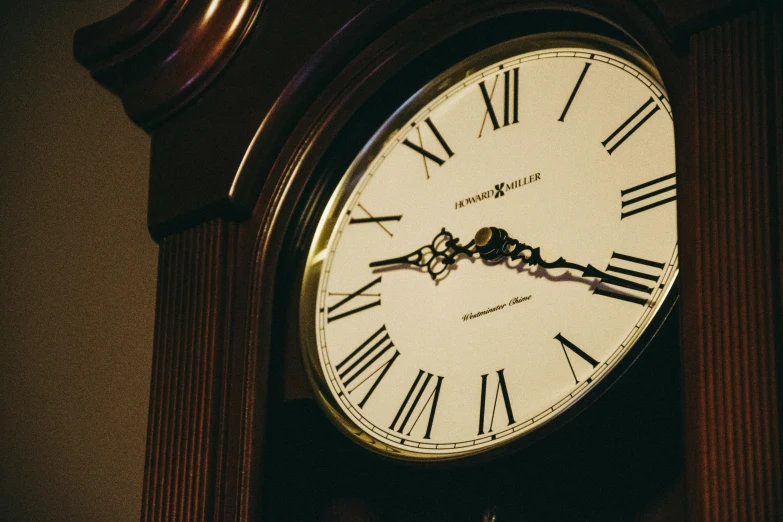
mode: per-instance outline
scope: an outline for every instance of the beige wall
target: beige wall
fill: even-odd
[[[73,30],[120,10],[129,0],[44,1],[0,2],[0,520],[138,520],[140,509],[153,329],[157,249],[146,231],[146,211],[149,137],[129,122],[118,100],[98,86],[71,57]]]

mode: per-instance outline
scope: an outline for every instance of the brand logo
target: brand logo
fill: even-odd
[[[467,321],[487,315],[491,313],[503,310],[507,306],[512,306],[526,302],[532,299],[532,293],[531,295],[514,297],[507,303],[502,303],[474,313],[470,312],[462,316],[462,321]]]
[[[506,193],[530,184],[541,179],[540,173],[535,173],[523,178],[515,180],[511,182],[501,182],[494,185],[494,188],[468,197],[455,202],[455,210],[490,199],[497,199],[505,196]]]

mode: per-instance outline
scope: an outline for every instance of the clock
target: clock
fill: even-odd
[[[318,402],[332,421],[361,446],[389,457],[418,461],[450,460],[492,454],[521,445],[561,425],[617,378],[647,344],[673,304],[678,268],[675,155],[671,106],[657,72],[641,52],[617,40],[581,33],[550,33],[513,39],[472,54],[431,79],[400,105],[370,137],[333,187],[313,236],[304,271],[299,317],[305,365]]]
[[[780,374],[781,232],[781,9],[771,3],[574,0],[291,1],[141,2],[76,34],[74,52],[98,82],[120,97],[131,119],[151,134],[149,228],[161,248],[142,519],[290,520],[515,520],[780,520]],[[523,63],[505,62],[548,49],[573,49],[615,59],[604,63],[585,55],[559,84],[546,76],[527,82]],[[348,385],[334,368],[384,326],[393,346]],[[479,114],[446,116],[448,99],[425,115],[429,105],[479,71],[490,68],[488,75],[464,90]],[[589,94],[603,67],[614,63],[622,73],[639,72],[633,87],[648,91],[636,100],[611,81],[597,99]],[[408,192],[369,199],[402,153],[411,163]],[[675,123],[676,169],[651,169],[664,155],[650,133],[669,118]],[[642,321],[633,345],[600,333],[633,312]],[[418,350],[440,316],[458,325],[433,341],[443,360]],[[557,382],[580,397],[524,428],[552,400]],[[540,305],[579,288],[587,307],[555,322],[570,304]],[[541,396],[524,392],[523,359],[540,365]],[[679,243],[652,237],[677,210]],[[476,451],[423,446],[455,443],[459,422]],[[561,33],[497,52],[487,50],[535,33]],[[478,365],[462,380],[445,365],[460,358]],[[542,344],[526,342],[530,315],[552,319],[533,324]],[[501,340],[513,339],[519,358],[502,360]],[[680,283],[660,266],[678,260]],[[583,132],[555,149],[567,131],[580,124]],[[606,182],[604,168],[624,164],[627,168]],[[448,418],[446,402],[459,399],[462,410]],[[548,137],[549,159],[532,146]],[[553,177],[557,165],[575,165],[574,171]],[[478,189],[461,180],[484,173]],[[552,110],[531,130],[531,116]],[[579,206],[562,210],[580,189]],[[574,181],[560,192],[551,188],[560,180]],[[379,277],[380,283],[338,304]],[[545,57],[551,63],[566,63],[567,57]],[[677,293],[679,304],[662,320]],[[577,232],[595,222],[603,229]],[[490,147],[508,138],[512,147]]]

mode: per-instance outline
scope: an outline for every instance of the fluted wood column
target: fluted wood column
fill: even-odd
[[[782,521],[779,379],[781,330],[780,184],[781,180],[781,14],[763,10],[749,13],[694,35],[690,41],[691,108],[689,166],[680,194],[681,208],[681,233],[684,263],[682,272],[683,332],[683,370],[687,440],[689,515],[693,521]]]
[[[192,521],[213,519],[220,510],[218,494],[222,475],[228,397],[229,351],[230,294],[237,225],[216,220],[167,238],[160,243],[156,328],[154,341],[147,448],[141,520],[175,520]]]

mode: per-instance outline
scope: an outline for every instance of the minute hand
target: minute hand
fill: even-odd
[[[396,265],[405,264],[421,268],[426,268],[432,279],[434,280],[456,262],[457,257],[464,255],[471,258],[478,253],[472,241],[465,245],[461,245],[458,238],[453,237],[451,233],[443,229],[434,237],[431,243],[403,256],[376,261],[369,263],[369,268],[377,268]]]
[[[532,247],[512,238],[502,229],[491,227],[484,227],[476,233],[475,242],[479,253],[484,260],[496,261],[506,257],[512,260],[521,260],[528,265],[538,265],[548,269],[568,268],[581,271],[583,277],[600,278],[602,282],[630,289],[649,293],[652,289],[648,286],[615,276],[602,271],[589,264],[585,266],[566,261],[562,256],[551,263],[541,258],[539,247]]]

